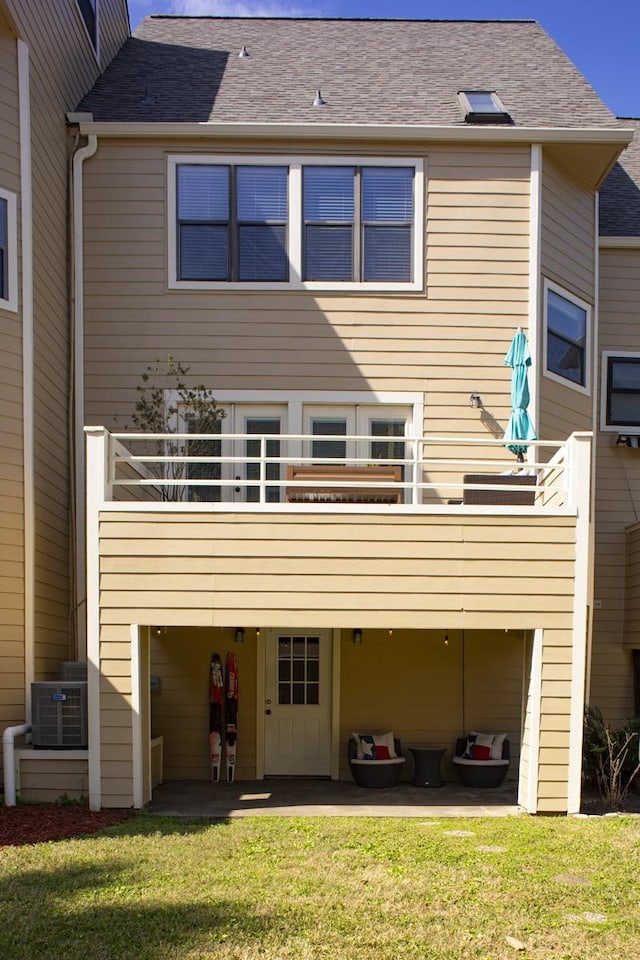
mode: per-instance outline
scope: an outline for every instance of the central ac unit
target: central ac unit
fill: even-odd
[[[33,748],[56,749],[79,749],[88,747],[87,720],[87,682],[71,682],[32,682],[32,744]]]

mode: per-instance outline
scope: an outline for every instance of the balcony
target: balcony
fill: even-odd
[[[425,436],[386,440],[376,436],[324,436],[320,438],[306,434],[155,434],[113,433],[88,427],[89,434],[102,437],[105,484],[103,502],[134,502],[213,511],[298,512],[308,510],[404,513],[479,511],[571,512],[579,480],[575,464],[576,443],[589,435],[574,435],[566,441],[537,441],[530,443],[528,462],[519,465],[500,439]],[[388,454],[370,459],[372,449]]]

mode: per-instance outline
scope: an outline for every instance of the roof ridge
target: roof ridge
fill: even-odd
[[[236,16],[202,15],[154,14],[150,14],[143,19],[188,20],[206,20],[229,21],[233,20],[264,21],[334,22],[395,23],[478,23],[521,24],[539,24],[537,20],[529,18],[447,18],[433,19],[429,18],[339,17],[281,16]]]

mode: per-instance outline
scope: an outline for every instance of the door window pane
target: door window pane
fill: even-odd
[[[222,451],[221,439],[195,439],[186,441],[186,453],[187,457],[221,457]],[[222,475],[222,467],[221,462],[209,463],[187,462],[185,471],[186,479],[191,480],[220,480]],[[222,490],[220,485],[203,485],[187,486],[187,500],[195,502],[220,502],[222,498]],[[222,425],[220,420],[208,421],[204,424],[193,417],[185,416],[185,433],[200,433],[221,434]]]
[[[344,460],[346,456],[346,442],[338,439],[324,440],[312,440],[312,457],[319,459],[337,459]],[[312,433],[314,437],[347,435],[347,419],[314,419],[312,421]]]
[[[273,418],[250,417],[245,420],[245,433],[254,433],[262,435],[269,434],[279,435],[281,431],[281,422],[279,417]],[[245,452],[247,457],[259,457],[261,452],[261,440],[245,440]],[[266,461],[265,472],[267,480],[280,480],[280,463]],[[266,457],[280,457],[281,439],[268,439],[266,443]],[[247,463],[245,467],[245,475],[247,480],[260,480],[260,463]],[[266,494],[266,500],[269,504],[281,501],[280,488],[276,486],[267,487]],[[246,502],[259,502],[260,492],[258,486],[245,487],[245,496]]]
[[[292,637],[278,637],[278,704],[283,705],[318,705],[320,692],[319,685],[319,636],[298,636]]]

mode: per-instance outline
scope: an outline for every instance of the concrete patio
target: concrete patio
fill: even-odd
[[[405,783],[386,789],[363,789],[351,782],[314,779],[273,778],[268,780],[212,783],[204,781],[177,781],[164,783],[155,788],[149,812],[160,815],[193,818],[224,819],[232,817],[273,816],[409,817],[413,818],[507,816],[523,813],[517,802],[517,785],[511,781],[496,789],[471,790],[450,782],[439,788],[424,788]]]

